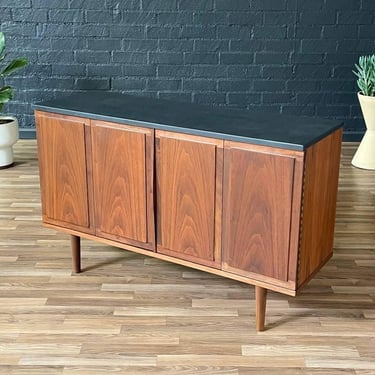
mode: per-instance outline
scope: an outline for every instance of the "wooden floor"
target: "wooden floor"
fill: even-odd
[[[41,227],[38,173],[35,141],[18,141],[15,151],[16,165],[12,168],[0,171],[0,374],[46,375],[51,374],[77,375],[94,374],[179,375],[198,374],[243,375],[247,374],[362,375],[375,374],[375,172],[351,168],[350,161],[357,144],[344,144],[340,179],[334,257],[303,290],[297,298],[269,292],[266,323],[268,329],[260,334],[255,331],[255,311],[254,288],[240,283],[88,241],[83,241],[83,274],[71,275],[69,236]]]

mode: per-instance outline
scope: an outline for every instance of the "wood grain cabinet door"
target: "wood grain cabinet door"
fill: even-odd
[[[223,224],[223,266],[224,270],[266,282],[279,283],[283,286],[287,286],[291,274],[295,279],[298,246],[299,206],[301,199],[301,181],[297,181],[296,176],[302,181],[302,158],[298,159],[293,155],[278,153],[266,148],[226,141],[224,149]],[[289,270],[291,254],[293,254],[293,269]],[[296,162],[298,167],[296,175]]]
[[[76,117],[51,114],[37,111],[35,117],[36,119],[40,172],[43,221],[89,233],[93,231],[89,213],[89,192],[88,181],[86,172],[87,160],[85,141],[88,130],[88,120]]]
[[[153,202],[154,193],[153,188],[153,173],[154,147],[153,130],[131,126],[122,125],[100,121],[91,121],[94,193],[95,201],[95,218],[97,235],[106,238],[152,250],[154,249],[154,225]]]
[[[162,131],[156,131],[157,211],[157,251],[167,255],[214,267],[220,267],[221,255],[221,238],[220,231],[221,221],[222,167],[223,141],[219,140],[189,135],[178,134]]]

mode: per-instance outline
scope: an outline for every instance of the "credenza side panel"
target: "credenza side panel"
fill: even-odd
[[[131,126],[121,125],[100,121],[91,120],[93,177],[95,204],[96,233],[99,236],[151,249],[154,248],[153,182],[153,130]]]
[[[43,221],[90,233],[93,232],[93,225],[89,211],[89,191],[87,171],[87,160],[85,140],[89,125],[89,121],[83,118],[45,113],[37,111],[35,116],[36,120],[41,186]]]
[[[156,171],[157,183],[156,187],[157,217],[157,252],[202,264],[220,268],[221,242],[221,196],[222,174],[222,147],[223,141],[214,139],[180,134],[162,131],[156,131]]]
[[[306,150],[304,181],[301,238],[299,255],[298,278],[298,288],[306,282],[329,260],[333,253],[333,246],[337,193],[342,135],[342,129],[339,129]]]
[[[264,279],[272,283],[272,279],[288,284],[291,239],[297,242],[298,224],[292,228],[292,215],[295,210],[293,206],[293,196],[296,156],[291,153],[265,148],[231,142],[225,142],[224,153],[223,218],[223,270],[254,278]],[[296,242],[291,246],[296,249]]]

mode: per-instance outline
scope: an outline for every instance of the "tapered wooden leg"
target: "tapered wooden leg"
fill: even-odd
[[[71,242],[72,260],[72,264],[73,272],[78,273],[82,272],[81,271],[81,259],[80,238],[79,236],[71,235]]]
[[[267,289],[257,286],[255,286],[256,309],[256,330],[259,331],[263,331],[265,327],[265,319],[266,307],[267,293]]]

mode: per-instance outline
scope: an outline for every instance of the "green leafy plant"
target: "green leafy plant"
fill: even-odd
[[[368,56],[360,56],[359,59],[358,64],[355,64],[356,71],[353,70],[353,72],[357,77],[357,84],[362,94],[366,96],[375,96],[375,55]]]
[[[4,68],[0,70],[0,78],[1,82],[4,82],[4,78],[25,66],[28,62],[26,58],[16,58],[9,62]],[[0,112],[2,109],[4,104],[13,98],[13,94],[14,92],[12,87],[6,85],[0,88]],[[0,32],[0,63],[2,63],[7,55],[5,52],[5,37],[3,32]]]

